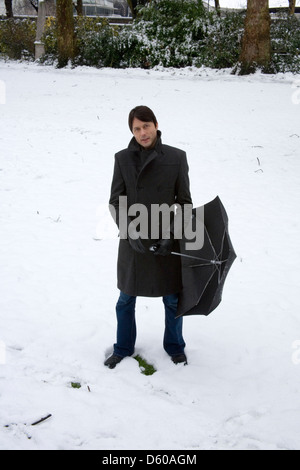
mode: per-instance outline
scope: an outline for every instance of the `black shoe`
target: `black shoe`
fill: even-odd
[[[174,364],[184,363],[184,365],[186,365],[188,364],[186,355],[183,353],[181,354],[175,355],[171,357],[172,360]]]
[[[104,365],[108,367],[110,369],[114,369],[118,363],[119,364],[123,359],[123,357],[118,356],[114,354],[108,358],[104,363]]]

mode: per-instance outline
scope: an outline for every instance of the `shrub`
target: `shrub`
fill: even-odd
[[[272,63],[273,67],[276,72],[300,72],[300,21],[293,16],[291,17],[283,16],[273,20],[271,24],[271,34],[272,56]]]
[[[46,19],[44,31],[42,38],[45,48],[45,52],[44,56],[40,59],[42,63],[43,62],[47,62],[52,63],[57,59],[58,53],[57,32],[56,17],[49,17]]]
[[[110,26],[107,20],[95,17],[88,17],[80,16],[75,18],[75,57],[73,61],[73,65],[83,65],[99,67],[111,67],[118,66],[118,61],[115,56],[115,48],[114,41],[117,34],[116,29]],[[53,64],[57,59],[58,54],[57,35],[57,25],[56,18],[49,18],[46,22],[44,34],[42,39],[45,45],[45,54],[41,61]]]
[[[115,38],[117,34],[117,28],[111,27],[106,19],[81,17],[77,17],[75,24],[76,49],[75,52],[76,56],[74,62],[75,65],[86,65],[100,67],[113,67],[118,66],[118,57],[116,56],[115,43]]]
[[[145,63],[149,66],[161,65],[167,67],[181,67],[193,65],[194,59],[198,56],[200,43],[204,38],[208,20],[208,12],[204,8],[201,0],[155,0],[140,9],[138,19],[133,23],[132,31],[135,35],[136,39],[136,47],[140,50],[141,62]]]
[[[188,65],[192,65],[198,54],[200,40],[204,38],[206,28],[205,23],[206,13],[201,0],[153,0],[150,4],[140,9],[138,18],[132,25],[121,28],[109,25],[107,21],[96,18],[79,17],[75,19],[76,53],[74,64],[102,67],[141,67],[148,68],[157,65],[182,67]],[[56,26],[54,19],[46,25],[44,38],[46,55],[43,60],[55,61],[57,57]]]
[[[124,66],[130,66],[151,67],[159,65],[167,67],[206,66],[216,68],[233,67],[237,61],[239,56],[245,13],[228,13],[220,18],[217,14],[206,11],[201,0],[154,0],[139,10],[139,15],[131,27],[123,31],[120,40],[124,48],[120,53],[122,57]]]
[[[0,20],[0,54],[5,57],[17,60],[24,59],[34,59],[35,53],[35,48],[34,43],[36,35],[36,22],[28,19],[21,20],[17,19]]]
[[[195,65],[199,66],[203,65],[208,67],[220,69],[221,68],[231,68],[236,64],[239,58],[241,47],[241,40],[243,33],[245,15],[244,11],[238,13],[232,12],[227,12],[224,16],[220,17],[216,14],[211,17],[211,20],[207,28],[205,37],[202,42],[200,53],[195,62]]]

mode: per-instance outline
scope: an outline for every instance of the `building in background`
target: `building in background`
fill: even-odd
[[[83,0],[83,14],[87,16],[111,16],[115,15],[122,16],[130,16],[130,10],[126,0]],[[14,16],[37,16],[38,0],[13,0],[13,10]],[[46,0],[46,14],[50,16],[55,14],[56,9],[55,0]],[[0,15],[6,15],[5,3],[4,0],[0,0]],[[77,0],[72,0],[75,5]]]
[[[131,12],[127,0],[83,0],[83,11],[86,16],[112,16],[131,17]],[[14,16],[37,16],[38,0],[13,0],[13,10]],[[285,0],[281,2],[270,1],[270,12],[274,14],[280,12],[287,10],[288,6],[288,0]],[[46,14],[49,16],[55,15],[56,8],[55,3],[56,0],[46,0]],[[229,8],[220,0],[221,11],[236,10],[240,10],[241,1],[236,2],[237,6],[233,8]],[[204,0],[203,3],[206,8],[212,11],[215,10],[215,4],[214,0]],[[5,0],[0,0],[0,15],[6,16]],[[300,0],[296,0],[296,16],[299,17],[300,13]],[[75,4],[77,0],[73,0],[73,4]],[[278,7],[279,3],[282,8]]]
[[[114,13],[114,4],[113,0],[83,0],[83,14],[86,16],[112,16]]]

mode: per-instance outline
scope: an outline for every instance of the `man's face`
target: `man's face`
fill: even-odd
[[[155,125],[153,122],[143,122],[136,118],[134,118],[132,127],[132,131],[134,136],[136,140],[143,148],[148,149],[154,147],[157,138],[157,134],[158,124]]]

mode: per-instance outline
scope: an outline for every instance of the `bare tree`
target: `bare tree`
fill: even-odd
[[[5,0],[6,14],[7,18],[13,18],[13,17],[12,0]]]
[[[30,0],[29,1],[29,2],[35,11],[38,13],[38,1]]]
[[[73,8],[73,4],[72,0],[57,0],[56,5],[57,26],[58,30],[58,67],[63,67],[67,65],[69,61],[73,59],[74,55],[74,27]]]
[[[75,4],[74,5],[75,8],[78,16],[82,16],[83,14],[83,0],[77,0],[77,3]]]
[[[248,0],[244,34],[242,42],[242,49],[240,57],[240,75],[252,73],[259,67],[266,71],[267,70],[271,60],[270,18],[269,5],[269,0]]]
[[[288,11],[289,15],[293,15],[295,14],[296,0],[289,0],[289,9]]]

